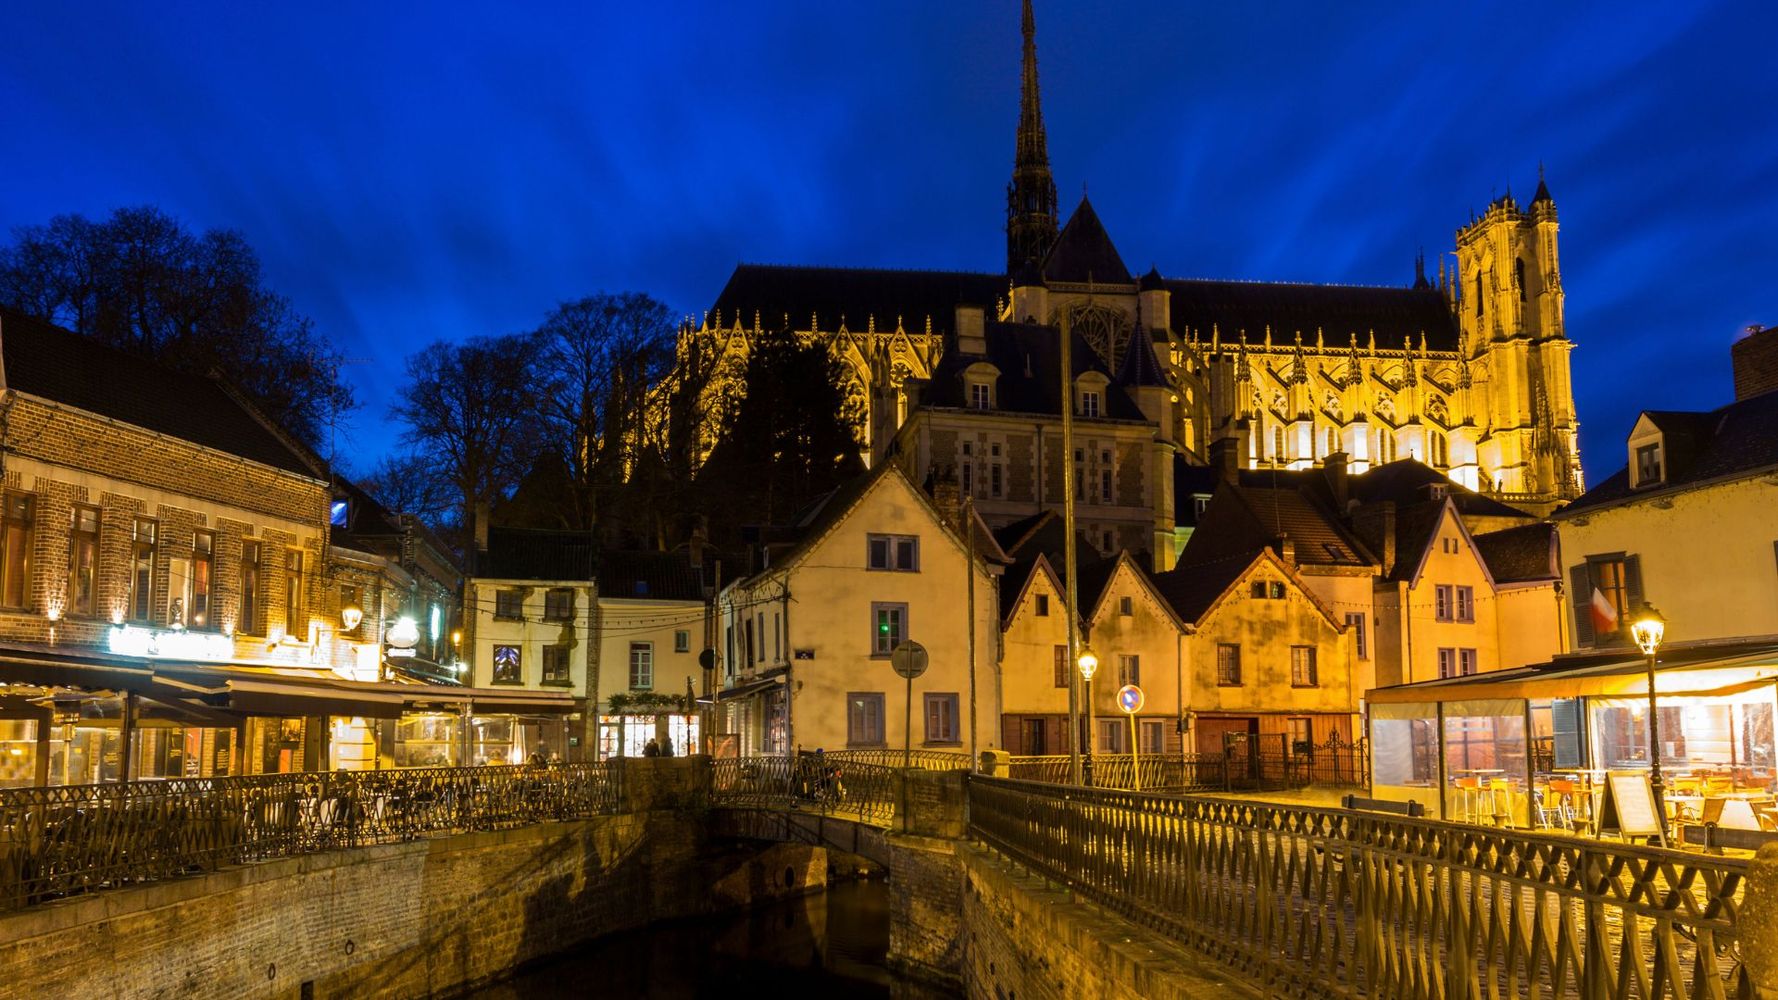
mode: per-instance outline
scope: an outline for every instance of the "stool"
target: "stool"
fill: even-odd
[[[1481,801],[1481,778],[1471,776],[1452,779],[1457,793],[1456,797],[1457,813],[1456,820],[1462,822],[1477,822],[1480,813]]]

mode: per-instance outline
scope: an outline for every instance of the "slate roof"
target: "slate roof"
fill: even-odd
[[[1154,353],[1152,338],[1144,332],[1136,331],[1131,334],[1119,364],[1116,381],[1126,387],[1158,386],[1167,387],[1168,382]]]
[[[1559,579],[1556,526],[1545,521],[1472,536],[1478,550],[1497,583]]]
[[[1180,620],[1193,625],[1197,624],[1215,601],[1235,583],[1259,555],[1258,550],[1189,564],[1182,562],[1169,571],[1151,575],[1157,589],[1173,608]]]
[[[1458,484],[1440,472],[1415,459],[1408,458],[1373,467],[1350,480],[1350,494],[1352,498],[1367,503],[1387,500],[1402,505],[1430,499],[1429,485],[1441,485],[1462,515],[1533,519],[1533,515],[1509,506]]]
[[[1431,289],[1186,279],[1169,279],[1171,324],[1174,332],[1182,336],[1194,329],[1200,339],[1209,340],[1214,326],[1226,344],[1245,332],[1250,341],[1261,341],[1269,325],[1276,342],[1287,342],[1299,331],[1310,345],[1320,329],[1329,348],[1344,347],[1355,333],[1360,346],[1367,346],[1373,330],[1379,350],[1401,350],[1405,336],[1418,351],[1422,332],[1430,351],[1455,351],[1458,346],[1458,327],[1441,292]]]
[[[793,326],[803,329],[814,315],[822,330],[836,330],[843,322],[850,330],[865,330],[873,317],[878,330],[894,330],[899,322],[909,332],[923,332],[929,316],[935,331],[952,331],[956,307],[961,304],[984,306],[992,317],[995,304],[1010,292],[1006,276],[986,273],[742,264],[737,266],[712,308],[711,322],[729,328],[738,319],[745,328],[752,328],[756,311],[763,328],[779,328],[787,313]]]
[[[961,371],[985,358],[1000,370],[996,391],[997,411],[1061,416],[1060,343],[1057,328],[1033,324],[1011,323],[986,323],[984,330],[987,349],[986,356],[947,352],[920,397],[921,406],[965,407]],[[1072,334],[1071,362],[1075,376],[1096,370],[1112,381],[1106,388],[1102,412],[1109,419],[1136,420],[1146,419],[1093,349],[1079,333]]]
[[[324,464],[293,439],[277,431],[241,397],[230,391],[219,379],[185,372],[63,329],[7,307],[0,307],[0,354],[7,388],[311,478],[325,478]]]
[[[488,549],[477,557],[477,575],[484,578],[518,580],[589,581],[594,579],[599,559],[596,543],[584,533],[560,531],[493,527],[489,530]]]
[[[1064,535],[1062,519],[1052,509],[1003,528],[996,533],[1002,548],[1013,561],[1001,577],[1002,607],[1010,612],[1027,579],[1036,568],[1038,557],[1043,555],[1059,580],[1065,581]],[[1082,616],[1096,606],[1116,567],[1116,559],[1103,557],[1083,534],[1076,533],[1076,593]]]
[[[1229,556],[1250,555],[1273,544],[1281,536],[1292,541],[1298,564],[1341,567],[1368,567],[1376,565],[1366,549],[1339,523],[1339,519],[1321,504],[1291,484],[1262,487],[1224,484],[1219,486],[1208,510],[1179,558],[1181,562],[1200,563]]]
[[[1424,561],[1424,557],[1440,526],[1447,508],[1446,500],[1438,499],[1398,507],[1395,520],[1396,559],[1388,578],[1397,581],[1410,581],[1415,575]]]
[[[1043,265],[1043,276],[1047,282],[1118,284],[1132,284],[1131,275],[1088,199],[1084,196],[1048,252]]]
[[[364,551],[374,551],[370,540],[398,536],[403,532],[393,514],[381,505],[371,494],[346,477],[336,474],[331,478],[334,496],[348,501],[346,525],[342,526],[329,524],[329,536],[332,544]]]
[[[596,577],[600,596],[614,598],[643,598],[665,600],[700,601],[704,599],[704,586],[701,568],[692,566],[682,554],[656,551],[605,551],[599,553]]]
[[[1648,414],[1666,434],[1679,431],[1690,439],[1687,446],[1676,449],[1670,445],[1663,457],[1665,479],[1660,486],[1631,490],[1626,466],[1553,515],[1559,519],[1584,511],[1612,506],[1637,497],[1677,491],[1712,480],[1744,476],[1778,467],[1778,391],[1747,398],[1706,413],[1678,413],[1652,410]]]

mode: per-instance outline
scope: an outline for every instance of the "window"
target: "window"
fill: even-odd
[[[240,610],[237,625],[239,631],[254,635],[262,634],[260,622],[261,601],[260,596],[260,566],[261,544],[254,540],[244,540],[242,549]]]
[[[1291,651],[1291,674],[1293,687],[1318,687],[1318,680],[1316,656],[1316,648],[1309,646],[1292,646]]]
[[[542,669],[541,684],[548,686],[567,686],[571,685],[570,672],[570,646],[549,645],[542,648]]]
[[[1270,581],[1268,588],[1270,599],[1277,600],[1284,600],[1286,595],[1284,583],[1281,581]]]
[[[153,572],[158,525],[153,519],[136,518],[133,525],[129,593],[128,617],[134,621],[147,623],[150,619]]]
[[[338,589],[338,606],[342,611],[348,607],[356,607],[363,611],[360,602],[360,592],[357,586],[341,584]],[[361,635],[362,618],[359,624],[351,629],[344,629],[342,620],[341,636],[357,639]]]
[[[993,498],[999,498],[1003,495],[1004,481],[1003,466],[997,462],[989,466],[990,480],[990,488],[989,495]],[[998,445],[993,447],[998,451]]]
[[[1590,588],[1584,591],[1577,585],[1574,599],[1577,611],[1584,609],[1580,617],[1588,628],[1582,637],[1614,637],[1627,631],[1632,610],[1641,597],[1638,576],[1633,570],[1634,557],[1615,556],[1600,558],[1590,558],[1585,568],[1590,578]]]
[[[1086,417],[1100,417],[1100,392],[1084,389],[1081,394],[1081,416]]]
[[[914,536],[872,535],[868,537],[868,565],[870,569],[903,572],[918,572],[918,538]]]
[[[523,618],[523,591],[517,588],[507,588],[496,591],[494,617],[497,619],[516,620]]]
[[[1129,752],[1126,745],[1126,723],[1121,720],[1100,720],[1099,725],[1099,734],[1100,752],[1110,754],[1120,754]]]
[[[674,634],[674,651],[677,653],[685,653],[689,652],[690,644],[690,632],[687,630],[676,630]]]
[[[1526,301],[1525,266],[1523,258],[1517,258],[1514,263],[1514,285],[1520,302]]]
[[[329,523],[332,527],[348,527],[349,501],[345,499],[335,499],[331,501]]]
[[[1122,596],[1119,601],[1119,614],[1122,616],[1129,616],[1133,615],[1133,598],[1129,596]]]
[[[1139,720],[1140,749],[1143,754],[1158,755],[1165,753],[1166,747],[1166,737],[1165,724],[1160,720]]]
[[[1438,676],[1442,679],[1454,676],[1456,665],[1455,650],[1450,648],[1438,648],[1437,655]]]
[[[1118,681],[1120,687],[1127,685],[1140,685],[1140,673],[1139,654],[1118,654]]]
[[[552,588],[545,591],[544,619],[553,622],[565,622],[573,620],[575,613],[575,591],[571,588]]]
[[[886,743],[884,727],[884,694],[877,692],[854,692],[848,694],[847,741],[849,746],[880,746]]]
[[[1211,497],[1206,496],[1195,496],[1193,499],[1193,506],[1194,514],[1200,518],[1204,515],[1209,506]]]
[[[1640,446],[1636,450],[1637,486],[1659,483],[1662,479],[1662,466],[1659,443]]]
[[[629,687],[635,690],[648,690],[653,688],[653,645],[649,642],[631,642],[629,646]]]
[[[1448,466],[1448,459],[1447,442],[1444,435],[1435,431],[1429,431],[1430,445],[1430,464],[1442,468]]]
[[[1464,676],[1477,674],[1477,650],[1468,648],[1458,649],[1458,665],[1459,673]]]
[[[1295,755],[1302,756],[1311,754],[1314,746],[1312,720],[1308,718],[1298,717],[1292,717],[1287,720],[1288,730],[1288,738],[1290,742],[1290,752]]]
[[[521,649],[516,645],[494,645],[493,650],[493,663],[492,682],[498,684],[522,684]]]
[[[1113,469],[1107,464],[1102,464],[1100,470],[1100,502],[1106,504],[1114,503],[1113,474]],[[1107,453],[1107,463],[1109,460],[1109,453]]]
[[[1251,583],[1250,590],[1251,599],[1262,600],[1266,599],[1267,591],[1266,582],[1262,580],[1255,580]]]
[[[907,605],[903,603],[873,603],[872,610],[873,621],[872,644],[872,655],[881,657],[890,655],[893,651],[907,636]]]
[[[71,512],[68,587],[66,613],[77,615],[93,615],[95,610],[96,562],[98,549],[99,509],[76,505]]]
[[[926,693],[924,699],[926,725],[925,742],[929,744],[938,743],[960,743],[958,714],[959,696],[954,693]]]
[[[1068,659],[1068,647],[1064,644],[1058,644],[1053,647],[1054,677],[1054,688],[1063,689],[1070,687],[1072,676]]]
[[[1454,603],[1455,620],[1459,622],[1474,623],[1474,603],[1473,588],[1469,586],[1458,586],[1454,588],[1455,605]]]
[[[1336,431],[1332,428],[1327,428],[1325,435],[1325,444],[1324,455],[1330,455],[1338,451],[1337,438]]]
[[[1442,622],[1449,622],[1454,620],[1454,602],[1453,587],[1449,585],[1436,585],[1434,593],[1435,597],[1435,620]]]
[[[186,620],[190,627],[201,629],[207,627],[211,606],[215,537],[213,532],[200,530],[194,533],[192,560],[186,588]]]
[[[1273,438],[1273,463],[1278,464],[1283,464],[1287,461],[1286,436],[1283,427],[1275,427]]]
[[[1049,596],[1045,594],[1035,594],[1034,611],[1035,616],[1046,617],[1049,615]]]
[[[1240,648],[1238,644],[1217,644],[1217,686],[1237,687],[1242,685],[1242,678]]]
[[[34,499],[30,494],[5,493],[3,519],[0,523],[0,604],[13,608],[24,608],[29,598],[29,575]]]
[[[1346,613],[1345,622],[1349,633],[1353,636],[1353,647],[1356,657],[1361,660],[1369,659],[1366,627],[1367,623],[1367,616],[1363,613]]]
[[[970,407],[979,410],[990,410],[990,394],[989,387],[986,383],[977,382],[970,384]]]
[[[1116,551],[1114,533],[1110,530],[1106,530],[1102,532],[1102,538],[1101,551],[1108,555],[1113,555]]]
[[[294,549],[287,549],[285,563],[286,633],[300,642],[308,638],[308,623],[304,601],[304,553]]]

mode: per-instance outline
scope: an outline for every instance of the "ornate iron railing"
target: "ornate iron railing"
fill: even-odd
[[[1221,755],[1206,754],[1140,755],[1134,766],[1129,755],[1095,754],[1091,759],[1091,776],[1094,787],[1133,789],[1133,773],[1139,773],[1141,790],[1176,792],[1222,790],[1227,788],[1225,761]],[[1070,783],[1070,758],[1065,755],[1017,756],[1010,758],[1010,776],[1015,779],[1061,784]]]
[[[875,825],[887,825],[894,819],[899,786],[896,768],[820,755],[805,754],[799,757],[765,756],[720,759],[713,761],[711,801],[715,805],[749,808],[789,809],[855,819]]]
[[[281,774],[0,790],[0,911],[83,891],[213,870],[222,866],[326,850],[400,841],[435,832],[497,829],[616,811],[621,797],[621,767],[604,764],[570,764],[545,768],[511,767],[442,768]]]
[[[908,766],[920,769],[944,771],[973,769],[973,762],[967,753],[925,750],[906,751],[885,749],[847,749],[824,752],[825,757],[892,768],[902,768],[905,760]]]
[[[1746,861],[1695,854],[1364,813],[1048,785],[978,777],[969,778],[970,827],[975,838],[1043,876],[1228,963],[1271,996],[1420,999],[1581,996],[1587,1000],[1688,1000],[1753,996],[1741,959],[1737,920],[1744,893]]]

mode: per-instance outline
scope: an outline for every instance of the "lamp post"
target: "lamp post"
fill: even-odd
[[[1649,755],[1651,770],[1651,785],[1656,817],[1661,826],[1661,846],[1669,846],[1668,821],[1664,806],[1660,734],[1658,716],[1656,680],[1657,653],[1663,639],[1665,622],[1652,605],[1645,603],[1631,626],[1632,637],[1647,658],[1648,717]]]
[[[1092,786],[1093,751],[1095,716],[1092,695],[1092,680],[1099,664],[1098,658],[1089,645],[1083,645],[1077,660],[1077,665],[1085,687],[1085,703],[1086,733],[1084,741],[1085,753],[1083,764],[1083,784]]]

